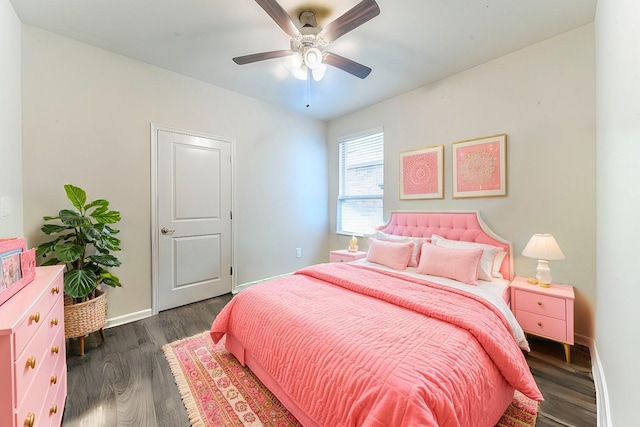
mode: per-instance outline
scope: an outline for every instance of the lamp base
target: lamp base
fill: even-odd
[[[542,287],[549,287],[552,280],[549,266],[548,261],[544,260],[538,260],[536,271],[536,276],[535,276],[538,281],[538,285]]]

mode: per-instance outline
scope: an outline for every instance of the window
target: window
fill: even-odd
[[[339,139],[339,190],[337,208],[337,232],[341,234],[348,234],[365,235],[373,232],[376,227],[383,224],[384,169],[383,142],[383,130],[379,128],[354,136]]]

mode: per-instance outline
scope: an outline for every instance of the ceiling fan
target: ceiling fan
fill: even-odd
[[[326,68],[324,64],[338,68],[362,79],[366,78],[372,70],[368,67],[334,53],[324,50],[330,43],[379,15],[380,11],[379,7],[375,0],[364,0],[323,28],[317,27],[316,14],[312,11],[306,10],[300,13],[299,18],[302,27],[298,29],[290,16],[279,4],[276,0],[255,0],[275,22],[291,37],[290,50],[278,50],[247,55],[233,58],[234,63],[241,65],[281,57],[294,55],[294,62],[297,68],[307,68],[315,80],[320,80]]]

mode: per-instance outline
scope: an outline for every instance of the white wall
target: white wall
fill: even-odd
[[[637,306],[640,299],[640,268],[638,246],[640,231],[638,212],[640,208],[640,168],[637,163],[640,156],[640,30],[640,3],[636,0],[599,0],[596,13],[597,163],[597,272],[596,342],[608,390],[612,426],[636,426],[640,424],[637,414],[640,398],[637,388],[640,381],[640,367],[634,358],[640,351],[640,311]]]
[[[90,199],[105,198],[111,202],[111,207],[121,211],[123,220],[120,224],[123,251],[119,255],[124,265],[114,271],[122,280],[124,288],[109,291],[109,318],[150,309],[151,305],[150,179],[150,123],[201,132],[236,139],[236,210],[234,214],[238,256],[235,272],[238,285],[326,260],[328,219],[327,194],[326,123],[276,108],[244,96],[60,36],[25,25],[22,32],[23,74],[24,227],[31,247],[45,240],[40,230],[43,215],[51,215],[68,206],[62,185],[69,183],[85,188]],[[295,247],[302,247],[302,258],[295,258]]]
[[[0,207],[0,238],[23,236],[23,219],[21,125],[21,24],[9,2],[0,2],[0,171],[0,198],[5,197],[10,199]],[[3,215],[2,209],[7,206],[12,211],[7,215]]]
[[[519,255],[533,233],[553,232],[567,259],[550,263],[555,281],[574,284],[576,291],[576,333],[593,337],[595,292],[595,173],[594,26],[591,24],[489,62],[451,77],[330,122],[328,126],[331,227],[335,230],[338,165],[337,140],[339,136],[378,126],[384,126],[385,144],[385,220],[390,210],[480,210],[482,217],[496,233],[514,242],[516,274],[535,275],[536,261]],[[451,199],[451,142],[498,134],[507,133],[508,196],[495,198]],[[439,144],[445,144],[445,196],[443,200],[399,201],[399,152]],[[332,249],[346,247],[348,238],[335,236],[330,239]]]

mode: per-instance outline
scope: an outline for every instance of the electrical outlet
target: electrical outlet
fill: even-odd
[[[301,248],[296,248],[296,258],[301,258]]]

